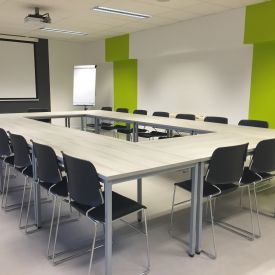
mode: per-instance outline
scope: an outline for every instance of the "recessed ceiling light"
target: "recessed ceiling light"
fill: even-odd
[[[43,31],[54,32],[66,34],[75,35],[88,35],[88,33],[86,33],[75,31],[66,30],[53,28],[45,27],[39,29]]]
[[[144,14],[133,12],[132,12],[124,10],[117,9],[106,7],[101,6],[97,6],[91,9],[97,11],[101,12],[114,14],[126,16],[138,18],[142,19],[149,18],[152,16]]]

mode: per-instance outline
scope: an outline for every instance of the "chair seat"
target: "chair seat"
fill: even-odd
[[[139,131],[138,136],[144,138],[149,138],[153,137],[150,132],[140,132]]]
[[[28,177],[33,178],[33,168],[31,164],[30,166],[23,168],[16,168],[16,170],[17,170],[24,175]]]
[[[234,184],[223,184],[217,185],[215,186],[206,182],[204,182],[203,195],[203,197],[207,197],[217,195],[219,195],[220,191],[221,191],[222,194],[232,191],[238,188],[238,186]],[[191,192],[192,190],[192,181],[190,180],[186,180],[188,181],[178,182],[180,183],[175,183],[175,185],[187,191]]]
[[[143,128],[139,128],[138,131],[140,133],[144,133],[148,131],[147,129]]]
[[[87,123],[86,126],[92,128],[96,127],[95,126],[95,124],[93,123]],[[103,125],[101,124],[97,125],[100,127]],[[110,123],[110,125],[111,125],[111,124]]]
[[[151,135],[154,137],[166,137],[167,135],[167,133],[165,132],[155,131],[151,131]]]
[[[114,192],[112,192],[112,220],[115,220],[142,209],[146,209],[146,207],[140,204],[135,201]],[[102,204],[89,212],[88,216],[92,219],[101,223],[105,223],[105,204]],[[86,213],[91,207],[92,206],[83,205],[75,202],[71,202],[71,205],[77,210],[84,215],[86,215]],[[105,194],[103,191],[103,195],[105,198]]]
[[[115,126],[110,123],[103,122],[101,125],[101,129],[104,130],[108,130],[106,131],[110,130],[114,130],[115,128],[113,127]]]
[[[268,173],[259,173],[259,175],[258,175],[252,171],[247,167],[245,167],[244,170],[243,175],[241,181],[242,184],[251,184],[262,181],[261,177],[265,180],[271,179],[273,176],[272,174]]]
[[[116,132],[124,134],[129,134],[133,133],[133,129],[120,128],[116,130],[118,131]]]
[[[127,129],[128,131],[128,127],[125,125],[118,125],[120,124],[114,126],[115,129]]]
[[[39,184],[44,188],[47,190],[50,190],[50,194],[51,192],[54,196],[55,195],[63,197],[68,197],[68,194],[67,181],[66,177],[63,177],[61,181],[55,184],[47,182],[44,182],[40,181]]]
[[[5,158],[4,157],[4,162],[11,165],[14,165],[14,156],[9,156]]]

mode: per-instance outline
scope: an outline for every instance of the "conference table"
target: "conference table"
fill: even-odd
[[[137,180],[137,200],[142,204],[142,178],[160,173],[172,172],[190,168],[192,181],[190,228],[190,239],[188,252],[190,256],[201,253],[202,229],[203,182],[205,166],[209,161],[214,150],[220,147],[249,143],[248,153],[252,153],[258,143],[263,139],[275,138],[275,130],[231,125],[220,124],[159,117],[95,110],[75,111],[56,112],[0,114],[0,127],[12,133],[23,135],[31,145],[31,140],[51,146],[55,151],[58,157],[62,160],[61,151],[73,156],[90,161],[95,165],[101,181],[104,185],[105,197],[105,275],[112,275],[112,185],[132,180]],[[183,132],[191,132],[196,134],[182,137],[160,140],[138,142],[138,126],[147,126]],[[133,142],[128,141],[98,134],[100,130],[100,121],[125,122],[133,127]],[[88,132],[70,128],[70,118],[81,117],[81,129],[85,129],[85,118],[93,118],[95,122],[95,133]],[[37,227],[41,226],[40,192],[39,186],[35,184],[35,220]],[[41,118],[65,118],[65,127],[46,123],[35,120]]]

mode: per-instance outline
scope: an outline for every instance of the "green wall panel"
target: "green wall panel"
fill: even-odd
[[[248,44],[252,44],[270,41],[275,41],[275,4],[275,0],[267,2],[249,6],[246,9],[245,31],[244,42]]]
[[[275,128],[275,63],[275,42],[269,42],[255,45],[254,44],[253,62],[251,88],[250,105],[249,118],[254,119],[267,120],[269,123],[271,128]]]
[[[129,60],[115,61],[114,64],[114,108],[124,107],[129,108],[129,112],[131,112],[137,108],[137,60]]]
[[[105,41],[105,60],[108,62],[116,61],[125,60],[129,59],[129,34],[125,34],[127,35],[118,36],[110,38],[107,38]]]
[[[137,60],[133,59],[129,59],[129,34],[124,35],[110,38],[105,40],[105,57],[106,61],[113,62],[114,92],[114,109],[126,107],[131,112],[137,108]]]

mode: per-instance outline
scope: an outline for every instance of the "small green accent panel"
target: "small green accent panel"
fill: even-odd
[[[249,118],[252,119],[265,120],[269,122],[269,128],[275,128],[275,42],[270,42],[266,43],[258,44],[254,45],[253,63],[251,87],[250,102]]]
[[[122,107],[129,108],[129,112],[133,112],[137,107],[137,80],[138,82],[137,75],[137,60],[133,59],[128,60],[116,61],[114,63],[114,109]]]
[[[105,41],[105,60],[108,62],[123,60],[125,60],[129,59],[129,34],[125,34],[127,35],[118,36],[110,38],[107,38]]]
[[[248,6],[246,9],[245,30],[244,43],[248,44],[252,44],[270,41],[275,41],[275,0],[270,1],[254,5]]]

